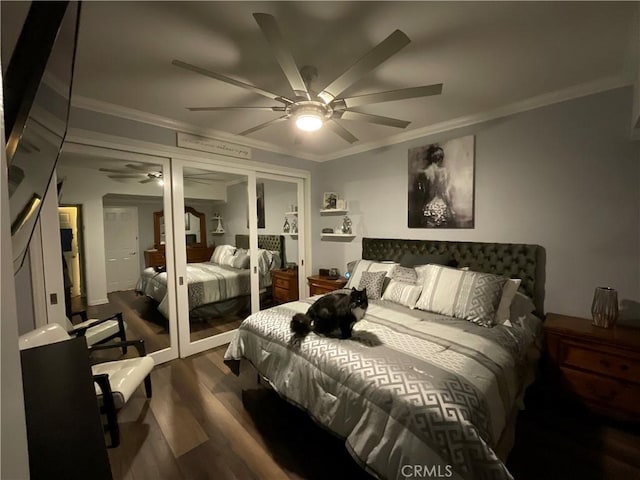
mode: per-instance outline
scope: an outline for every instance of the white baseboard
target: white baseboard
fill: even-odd
[[[106,304],[110,303],[109,302],[108,298],[102,298],[104,299],[91,300],[87,300],[87,305],[90,306],[96,306]]]

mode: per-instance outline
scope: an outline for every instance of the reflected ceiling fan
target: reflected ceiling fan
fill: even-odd
[[[410,43],[410,39],[401,30],[396,30],[384,40],[357,61],[341,75],[318,93],[311,90],[311,82],[317,78],[317,69],[309,65],[298,69],[290,49],[285,42],[275,19],[272,15],[263,13],[253,13],[254,17],[267,40],[294,93],[292,98],[279,95],[212,71],[177,60],[172,61],[173,65],[246,89],[280,103],[272,107],[254,106],[189,107],[189,111],[259,110],[281,112],[282,116],[261,124],[239,133],[239,135],[247,135],[267,127],[294,118],[297,127],[304,131],[316,131],[324,125],[349,143],[355,143],[358,139],[337,122],[338,119],[363,121],[376,124],[405,129],[411,122],[350,110],[355,107],[398,100],[438,95],[442,93],[442,84],[436,84],[341,98],[339,96],[360,79]]]
[[[139,179],[139,183],[144,184],[156,182],[162,185],[164,181],[162,172],[157,165],[146,165],[126,164],[123,169],[99,168],[99,171],[109,173],[108,177],[115,180],[132,179]],[[211,186],[213,179],[199,178],[195,179],[200,175],[195,174],[193,175],[184,175],[184,179],[185,183],[201,184]]]

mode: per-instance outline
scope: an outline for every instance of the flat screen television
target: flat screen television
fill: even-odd
[[[9,201],[14,267],[14,273],[22,266],[47,189],[50,183],[67,130],[80,15],[80,2],[32,2],[10,57],[4,47],[5,42],[12,45],[12,39],[5,38],[5,32],[11,32],[17,20],[18,10],[23,2],[1,2],[3,88],[6,152],[8,167]]]

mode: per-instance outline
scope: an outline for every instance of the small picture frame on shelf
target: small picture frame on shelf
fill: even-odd
[[[336,209],[337,207],[338,194],[334,192],[324,192],[323,197],[323,206],[322,208],[326,210],[329,209]]]

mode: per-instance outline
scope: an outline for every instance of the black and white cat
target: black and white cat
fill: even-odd
[[[294,315],[290,325],[291,330],[296,336],[303,337],[312,331],[318,334],[345,339],[351,337],[353,325],[363,317],[368,306],[368,301],[366,289],[360,290],[353,288],[350,293],[330,293],[320,298],[314,302],[305,314],[299,313]]]

